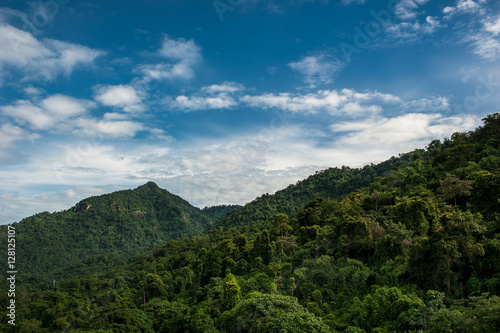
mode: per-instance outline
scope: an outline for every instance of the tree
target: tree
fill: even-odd
[[[439,191],[445,200],[454,199],[454,207],[457,203],[457,197],[463,197],[471,195],[472,185],[473,182],[469,180],[462,180],[448,174],[445,179],[440,182],[440,186]]]
[[[250,298],[239,303],[234,309],[223,315],[221,327],[225,332],[232,333],[256,332],[279,333],[283,332],[292,333],[323,333],[331,332],[330,330],[321,320],[310,313],[298,303],[297,299],[289,296],[261,294],[257,293]]]
[[[261,257],[265,265],[269,264],[269,262],[271,262],[273,255],[273,246],[272,246],[270,238],[269,233],[266,229],[264,229],[259,237],[255,242],[255,244],[254,249],[258,257]]]
[[[229,273],[224,279],[223,302],[223,307],[227,310],[232,308],[240,301],[241,295],[241,289],[234,275]]]
[[[273,232],[276,234],[280,235],[280,239],[279,243],[280,249],[280,262],[281,262],[284,252],[285,243],[285,238],[287,234],[291,231],[293,231],[293,229],[289,224],[289,220],[287,215],[285,214],[279,214],[274,218],[273,223],[274,227]]]

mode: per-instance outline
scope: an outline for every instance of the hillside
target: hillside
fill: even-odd
[[[48,212],[40,213],[13,224],[16,229],[18,247],[17,252],[17,268],[22,274],[22,281],[49,285],[54,277],[51,273],[75,263],[97,255],[122,254],[132,254],[183,236],[200,233],[206,229],[209,219],[201,210],[190,205],[187,201],[160,188],[154,183],[150,182],[133,190],[126,190],[84,199],[68,210],[52,214]],[[6,233],[6,226],[0,226],[1,233]]]
[[[235,210],[222,217],[213,226],[214,228],[221,227],[232,227],[248,225],[252,223],[257,224],[270,220],[279,213],[284,213],[290,215],[297,213],[307,202],[316,197],[337,198],[346,195],[359,188],[366,186],[376,178],[387,175],[394,165],[403,163],[407,160],[409,156],[404,155],[398,158],[394,157],[387,161],[376,165],[368,165],[362,168],[352,168],[344,166],[341,168],[331,168],[321,171],[309,177],[271,195],[265,194],[257,198],[243,207]]]
[[[279,205],[285,200],[266,195],[224,217],[205,233],[170,241],[123,264],[108,257],[109,271],[81,277],[68,277],[49,290],[33,293],[19,293],[18,304],[19,326],[6,328],[4,332],[85,332],[89,333],[134,332],[289,332],[293,333],[312,332],[460,332],[497,333],[500,326],[500,146],[500,113],[484,118],[484,125],[472,132],[454,134],[443,142],[435,139],[424,149],[414,151],[374,168],[386,171],[384,176],[373,176],[372,180],[343,195],[331,194],[332,185],[323,183],[325,172],[314,175],[296,185],[310,188],[312,196],[324,188],[326,195],[313,198],[289,215]],[[241,214],[254,211],[275,215],[267,219],[263,216],[248,217]],[[344,168],[339,171],[356,175],[364,171]],[[237,213],[238,220],[231,224],[229,217]],[[7,304],[7,295],[2,293],[0,303]],[[292,186],[277,194],[290,193]],[[267,209],[263,206],[270,202],[277,203]]]

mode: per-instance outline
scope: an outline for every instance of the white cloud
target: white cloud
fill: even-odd
[[[100,137],[104,136],[113,138],[126,137],[133,137],[138,132],[145,129],[144,125],[138,122],[126,120],[100,120],[89,118],[80,118],[75,121],[76,132],[83,136]]]
[[[167,99],[165,103],[172,107],[186,111],[192,111],[214,109],[229,109],[238,105],[238,102],[234,99],[234,94],[244,89],[242,85],[232,82],[225,82],[220,85],[212,85],[201,88],[199,93],[189,96],[182,95],[178,96],[174,99]]]
[[[139,92],[131,86],[127,85],[108,85],[106,86],[100,86],[95,88],[97,92],[95,99],[103,105],[108,106],[123,108],[124,111],[129,112],[139,112],[144,110]]]
[[[190,63],[180,62],[176,64],[164,64],[166,63],[140,65],[137,70],[138,72],[142,73],[146,81],[157,80],[163,80],[184,79],[186,80],[194,78],[194,71]]]
[[[432,34],[439,28],[445,27],[445,25],[441,24],[438,18],[431,16],[427,16],[425,22],[421,23],[417,21],[411,22],[407,21],[393,24],[388,24],[385,29],[391,38],[396,39],[401,43],[409,43],[414,42],[418,40],[423,36]]]
[[[499,36],[500,32],[500,16],[495,16],[497,17],[483,19],[481,23],[482,27],[480,31],[476,32],[470,33],[466,40],[469,41],[474,49],[473,53],[484,59],[491,61],[495,61],[500,59],[500,40]]]
[[[201,52],[201,48],[195,44],[194,40],[187,40],[183,38],[173,39],[168,36],[165,36],[161,47],[156,54],[159,57],[168,60],[169,62],[162,61],[158,63],[151,64],[144,64],[140,65],[136,68],[136,72],[141,73],[144,81],[158,80],[191,79],[195,76],[194,72],[194,68],[202,59]]]
[[[47,97],[41,103],[41,107],[49,113],[55,116],[59,119],[64,119],[72,117],[86,113],[88,109],[94,107],[95,103],[87,100],[77,99],[72,97],[58,94]]]
[[[478,1],[470,0],[458,0],[455,6],[447,6],[443,9],[443,13],[445,14],[444,18],[449,19],[456,15],[463,14],[477,13],[480,10],[482,5],[486,3],[486,0],[476,0]]]
[[[174,101],[171,105],[175,107],[189,111],[201,110],[214,109],[227,109],[236,106],[237,102],[231,97],[226,94],[222,93],[214,97],[189,97],[182,95],[176,97]]]
[[[448,110],[450,106],[448,99],[444,97],[434,97],[430,98],[423,98],[418,100],[406,101],[402,103],[403,109],[408,110],[414,112],[435,112],[439,111]]]
[[[331,128],[333,132],[351,132],[339,141],[342,146],[369,150],[384,147],[391,147],[390,149],[397,151],[408,151],[420,147],[422,147],[433,139],[449,136],[456,131],[466,131],[477,126],[479,122],[478,117],[467,115],[463,117],[444,117],[439,114],[410,113],[394,118],[382,118],[358,122],[344,122],[332,125]]]
[[[20,125],[26,125],[35,130],[46,130],[67,127],[66,122],[76,117],[84,114],[91,108],[95,107],[95,103],[82,99],[78,99],[63,95],[58,94],[47,97],[35,105],[31,101],[25,100],[19,100],[12,104],[0,107],[0,111],[5,115],[13,119]]]
[[[241,98],[241,101],[253,107],[262,108],[274,108],[288,111],[296,113],[316,113],[321,110],[326,110],[330,112],[338,112],[339,107],[347,102],[347,97],[336,91],[321,90],[316,93],[307,94],[305,95],[286,93],[275,94],[269,93],[253,96],[247,95]]]
[[[0,156],[4,155],[3,154],[5,149],[9,148],[15,141],[32,140],[38,138],[39,136],[35,134],[32,134],[25,130],[17,126],[7,123],[0,125]]]
[[[55,79],[61,75],[69,76],[78,66],[88,66],[92,65],[97,57],[104,55],[103,51],[92,49],[85,46],[46,38],[39,40],[29,33],[16,28],[12,26],[0,23],[0,48],[2,51],[0,54],[0,68],[7,69],[11,67],[21,71],[24,76],[24,80],[46,80],[50,81]]]
[[[41,95],[47,93],[43,89],[34,87],[33,86],[29,86],[25,88],[24,89],[25,94],[32,96],[34,96]]]
[[[333,80],[334,75],[341,71],[346,66],[343,62],[333,57],[322,54],[307,56],[296,62],[292,62],[288,64],[290,68],[300,73],[304,78],[305,82],[311,85],[331,83]]]
[[[408,101],[404,101],[399,97],[389,94],[385,94],[375,91],[369,91],[361,93],[350,89],[344,89],[339,91],[333,90],[320,90],[317,92],[304,95],[287,93],[273,94],[268,93],[254,96],[246,95],[239,100],[253,107],[262,108],[273,108],[298,113],[312,114],[325,111],[333,115],[338,115],[343,114],[355,116],[380,113],[386,106],[399,106],[410,111],[419,111],[428,108],[428,111],[444,110],[449,107],[447,99],[443,97],[436,97],[418,100]]]
[[[479,34],[479,35],[471,36],[470,40],[471,39],[475,41],[471,42],[474,47],[474,53],[482,58],[487,60],[494,61],[500,58],[500,41],[492,37]]]
[[[175,39],[166,36],[164,39],[160,50],[158,51],[160,55],[168,59],[176,61],[196,62],[201,58],[200,47],[192,40],[187,40],[183,38]]]
[[[427,3],[430,0],[401,0],[400,2],[396,4],[395,11],[396,16],[402,20],[406,20],[415,19],[419,13],[418,11],[419,7]]]
[[[75,98],[63,95],[52,95],[34,104],[33,102],[25,100],[18,100],[14,104],[0,107],[1,112],[21,125],[28,126],[33,130],[44,131],[52,131],[60,133],[72,132],[84,136],[100,137],[104,136],[109,137],[132,137],[138,132],[147,128],[144,125],[138,122],[126,120],[127,115],[116,113],[106,113],[102,119],[91,118],[87,116],[88,110],[95,107],[95,102],[87,100]],[[116,95],[110,94],[102,98],[103,102],[116,103],[109,105],[130,106],[126,103],[131,103],[136,100],[127,95]]]
[[[244,88],[241,84],[233,82],[225,82],[219,85],[216,84],[204,87],[201,90],[208,93],[236,93],[236,92],[244,90]]]
[[[487,21],[484,23],[485,29],[486,31],[490,33],[494,36],[498,36],[496,35],[500,34],[500,16],[499,16],[495,18],[494,17],[491,21]]]
[[[16,101],[14,105],[9,105],[0,107],[0,109],[4,115],[9,116],[14,119],[18,123],[22,125],[28,124],[32,129],[42,130],[46,130],[50,128],[54,125],[54,118],[48,115],[45,111],[39,107],[32,104],[30,101],[20,100]]]

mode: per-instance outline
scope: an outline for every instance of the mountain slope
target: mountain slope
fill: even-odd
[[[405,155],[398,158],[394,157],[386,161],[376,165],[368,165],[362,168],[351,168],[343,166],[342,168],[330,168],[319,172],[309,177],[271,195],[265,194],[249,203],[243,207],[230,212],[214,223],[213,227],[223,227],[225,228],[264,222],[270,220],[280,213],[284,213],[288,215],[292,215],[299,211],[306,203],[316,197],[322,197],[335,199],[348,194],[357,189],[367,185],[376,178],[387,175],[395,164],[400,164],[405,162],[409,157]]]
[[[450,140],[431,142],[427,149],[405,154],[401,163],[393,163],[390,173],[338,199],[315,198],[290,217],[280,213],[254,229],[245,225],[213,229],[201,235],[174,240],[123,265],[117,264],[105,273],[60,281],[54,288],[36,293],[21,294],[18,308],[19,326],[6,328],[5,332],[166,332],[170,333],[225,332],[430,332],[473,332],[496,333],[500,324],[500,177],[500,113],[485,118],[485,125],[473,132],[454,134]],[[0,293],[0,304],[8,301],[7,293]],[[0,323],[7,323],[5,315]]]
[[[96,255],[123,254],[131,254],[182,236],[203,232],[210,221],[201,210],[190,205],[187,201],[160,188],[154,183],[150,182],[133,190],[126,190],[88,198],[81,201],[69,210],[52,214],[48,212],[40,213],[13,224],[16,230],[18,248],[17,253],[17,267],[25,281],[29,277],[46,284],[47,280],[51,281],[51,273],[74,263]],[[5,232],[6,226],[1,226],[1,233]]]

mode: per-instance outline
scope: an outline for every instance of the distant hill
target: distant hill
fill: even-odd
[[[376,165],[368,165],[362,168],[352,168],[344,166],[340,168],[331,168],[317,172],[306,179],[290,185],[285,189],[278,191],[274,194],[264,194],[241,208],[233,210],[214,223],[213,227],[222,227],[227,228],[269,221],[275,217],[278,213],[284,213],[290,216],[296,213],[308,202],[316,197],[322,197],[336,199],[348,194],[371,183],[375,178],[386,176],[391,170],[393,166],[402,164],[411,157],[407,154],[397,158],[393,157],[386,161]]]
[[[82,200],[73,207],[65,211],[52,214],[48,212],[40,213],[13,224],[16,229],[16,241],[18,245],[16,256],[17,270],[22,273],[21,277],[26,281],[45,284],[52,279],[52,273],[69,265],[97,255],[122,254],[132,254],[183,236],[204,232],[210,220],[202,211],[181,198],[160,188],[152,181],[133,190],[125,190],[99,196],[95,196]],[[2,234],[6,234],[6,226],[0,226]]]

